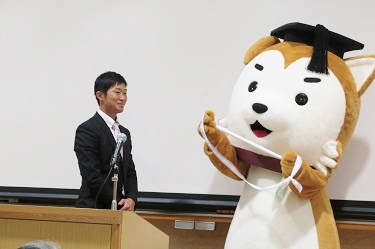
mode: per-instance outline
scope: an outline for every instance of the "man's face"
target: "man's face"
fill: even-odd
[[[115,118],[117,114],[123,112],[125,104],[127,100],[127,87],[123,84],[119,84],[115,85],[109,89],[108,88],[107,95],[105,95],[101,92],[97,92],[97,96],[100,101],[100,109],[111,117]]]

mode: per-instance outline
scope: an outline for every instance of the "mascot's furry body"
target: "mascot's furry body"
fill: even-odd
[[[254,165],[252,158],[253,152],[261,157],[270,155],[218,130],[214,121],[214,112],[207,111],[203,121],[205,133],[210,143],[244,175],[248,181],[259,186],[267,186],[277,184],[284,178],[290,176],[297,157],[301,157],[303,162],[301,168],[294,177],[304,189],[300,193],[291,182],[287,188],[279,190],[256,190],[246,184],[240,198],[226,241],[225,248],[231,249],[254,248],[278,248],[282,249],[319,248],[334,249],[340,247],[335,221],[326,188],[327,183],[333,169],[338,167],[338,161],[354,130],[359,114],[361,96],[374,79],[374,56],[366,56],[344,59],[327,50],[327,73],[317,73],[306,69],[311,59],[313,46],[305,43],[285,40],[281,43],[274,35],[261,39],[248,50],[245,57],[245,67],[233,90],[228,116],[219,121],[220,125],[282,156],[276,169],[266,165]],[[221,162],[205,143],[204,150],[214,165],[224,174],[235,179],[240,179],[228,167]]]

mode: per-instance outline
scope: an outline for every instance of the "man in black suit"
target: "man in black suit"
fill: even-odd
[[[123,112],[124,107],[127,100],[127,83],[121,75],[114,72],[105,72],[96,79],[94,88],[95,96],[99,106],[98,110],[93,117],[78,126],[76,132],[74,148],[78,161],[82,181],[78,199],[75,205],[76,207],[110,209],[112,205],[113,195],[113,184],[112,180],[113,172],[110,162],[115,149],[117,139],[113,128],[113,124],[118,123],[117,114]],[[119,159],[117,164],[119,168],[118,174],[117,203],[117,209],[134,211],[137,199],[138,191],[137,177],[131,151],[132,149],[131,138],[129,130],[120,125],[120,132],[125,134],[127,138],[122,147],[122,156],[119,154]]]

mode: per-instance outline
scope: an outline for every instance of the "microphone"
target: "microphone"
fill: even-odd
[[[110,162],[110,166],[112,166],[116,164],[120,150],[123,144],[127,139],[127,136],[123,133],[119,133],[117,137],[116,147],[113,155]]]

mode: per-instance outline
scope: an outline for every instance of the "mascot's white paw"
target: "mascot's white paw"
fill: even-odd
[[[315,163],[315,167],[322,173],[326,176],[327,176],[327,167],[332,169],[337,167],[338,166],[338,162],[337,161],[339,156],[339,152],[337,150],[338,146],[338,142],[336,141],[331,140],[331,141],[326,142],[322,149],[322,153],[319,157],[317,162]]]

